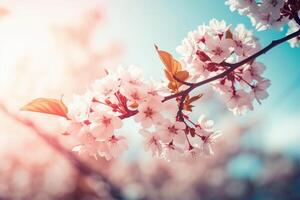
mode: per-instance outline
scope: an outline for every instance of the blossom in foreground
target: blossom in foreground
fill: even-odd
[[[127,139],[118,133],[122,131],[123,121],[132,116],[135,121],[141,125],[140,132],[144,139],[144,147],[146,151],[150,151],[154,156],[168,160],[178,159],[187,155],[195,157],[199,157],[209,149],[214,140],[214,133],[212,121],[208,120],[204,122],[200,119],[199,123],[193,128],[180,119],[177,112],[178,102],[174,101],[163,102],[164,97],[170,92],[164,86],[153,81],[145,81],[139,69],[132,66],[128,67],[124,67],[120,66],[115,72],[108,72],[107,76],[100,80],[97,80],[93,83],[88,92],[81,95],[74,96],[74,101],[69,104],[69,109],[68,114],[70,122],[68,130],[70,135],[74,136],[78,139],[78,144],[73,150],[81,153],[85,153],[95,157],[103,157],[109,160],[119,156],[128,149]],[[203,126],[203,130],[210,131],[195,134],[195,128],[199,126]],[[113,80],[117,82],[109,84]]]
[[[266,66],[254,59],[239,66],[228,72],[233,63],[239,62],[260,50],[260,44],[251,31],[247,30],[242,24],[234,28],[223,20],[212,19],[208,25],[203,24],[194,31],[189,32],[187,36],[176,49],[181,56],[179,60],[174,59],[170,53],[160,50],[155,46],[160,58],[164,65],[165,79],[158,81],[145,79],[140,68],[133,66],[121,66],[114,70],[106,70],[106,76],[92,83],[87,92],[81,95],[75,95],[73,101],[68,105],[68,109],[59,101],[50,99],[49,102],[56,102],[59,108],[49,106],[43,100],[38,107],[33,103],[28,104],[26,110],[37,111],[36,108],[41,108],[40,112],[65,116],[69,122],[67,133],[78,140],[78,145],[73,149],[80,153],[86,153],[96,158],[103,157],[109,160],[118,157],[129,148],[127,140],[123,135],[123,125],[128,118],[132,118],[140,127],[140,132],[143,139],[144,149],[156,157],[170,161],[180,159],[189,156],[195,158],[214,154],[213,147],[221,132],[215,129],[213,121],[200,114],[198,121],[194,122],[192,113],[195,102],[206,94],[190,94],[190,86],[223,73],[227,73],[223,77],[207,82],[219,95],[228,109],[236,115],[241,115],[254,108],[254,101],[260,103],[268,97],[267,90],[271,81],[262,76]]]

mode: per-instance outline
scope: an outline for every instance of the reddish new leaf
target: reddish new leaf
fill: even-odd
[[[54,115],[65,117],[67,120],[68,118],[67,116],[68,110],[64,103],[60,100],[49,98],[37,98],[39,99],[35,99],[21,108],[22,111],[27,111],[36,112]]]
[[[189,76],[189,73],[186,71],[180,71],[176,73],[175,76],[176,78],[182,82],[186,80]]]
[[[193,102],[198,100],[199,99],[203,96],[203,94],[199,94],[199,95],[194,96],[189,99],[189,103],[193,103]]]
[[[155,47],[159,55],[161,60],[165,66],[168,72],[171,72],[169,73],[174,74],[182,69],[180,62],[173,58],[173,56],[169,53],[165,51],[159,50],[157,46],[155,44]]]
[[[225,34],[226,39],[233,39],[233,35],[230,29],[231,28],[228,28]]]

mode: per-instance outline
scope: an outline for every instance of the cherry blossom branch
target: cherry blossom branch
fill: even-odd
[[[185,85],[191,86],[194,84],[189,82],[183,81],[174,75],[173,77],[176,81]]]
[[[217,75],[199,82],[190,84],[189,88],[178,93],[172,95],[166,96],[163,100],[163,102],[170,100],[177,97],[187,96],[186,92],[187,93],[189,93],[196,88],[226,76],[239,67],[253,60],[261,55],[266,53],[273,48],[284,42],[289,40],[300,35],[300,30],[297,31],[280,39],[272,41],[269,45],[264,48],[251,56],[248,57],[241,61],[236,63],[231,63],[223,62],[219,65],[226,66],[230,67],[229,68],[223,72]]]
[[[235,63],[228,63],[224,61],[218,65],[230,67],[228,69],[221,73],[217,75],[199,82],[195,83],[191,83],[181,82],[189,87],[187,89],[175,94],[165,97],[162,102],[163,102],[176,98],[180,97],[180,103],[179,101],[178,111],[177,115],[181,121],[184,121],[183,113],[184,101],[191,91],[201,86],[219,79],[224,77],[228,75],[236,69],[241,66],[249,62],[253,61],[253,60],[261,55],[266,53],[273,48],[279,45],[280,44],[300,35],[300,28],[299,30],[280,39],[272,41],[271,43],[264,48],[252,55],[239,62]],[[295,16],[295,21],[300,23],[300,20],[298,16]]]
[[[40,128],[31,121],[20,117],[12,113],[2,104],[0,104],[0,110],[9,117],[32,130],[35,134],[51,147],[61,155],[67,160],[82,174],[86,176],[88,176],[98,181],[99,181],[103,182],[106,188],[109,192],[112,197],[119,200],[126,199],[122,194],[119,188],[112,184],[106,177],[106,176],[87,165],[76,157],[73,153],[65,149],[54,137],[50,136],[50,134],[45,133],[45,131]]]
[[[199,82],[195,83],[186,82],[181,80],[175,76],[174,77],[175,80],[183,84],[188,86],[188,88],[178,93],[170,95],[165,97],[162,101],[163,102],[176,98],[180,98],[179,102],[178,111],[177,115],[180,121],[184,121],[183,113],[184,103],[185,99],[186,99],[190,92],[199,87],[206,84],[224,77],[228,75],[236,69],[241,66],[247,63],[252,61],[263,54],[267,53],[268,51],[277,46],[291,39],[300,35],[300,28],[299,30],[280,39],[272,41],[271,43],[264,48],[252,55],[239,62],[235,63],[229,63],[225,62],[225,61],[219,64],[219,65],[228,67],[228,69],[221,73],[217,75]],[[120,116],[121,120],[122,119],[128,118],[137,114],[139,112],[136,110],[132,111]],[[299,16],[295,17],[295,21],[300,22]]]
[[[186,93],[189,93],[196,88],[203,85],[216,80],[224,77],[239,67],[247,63],[248,62],[253,60],[263,54],[264,54],[273,48],[284,42],[289,40],[300,35],[300,30],[297,31],[283,38],[276,40],[272,41],[269,45],[264,48],[251,56],[239,62],[235,63],[230,63],[224,62],[219,65],[221,65],[230,67],[230,68],[223,72],[217,75],[197,83],[193,83],[189,88],[178,93],[165,97],[163,101],[164,102],[177,97],[182,96],[186,96]]]

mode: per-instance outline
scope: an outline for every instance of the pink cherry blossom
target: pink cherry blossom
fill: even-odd
[[[99,100],[103,100],[103,99],[113,95],[115,95],[113,94],[119,90],[119,81],[117,77],[112,75],[107,75],[107,76],[101,79],[95,81],[92,86],[92,89],[95,94],[95,97]]]
[[[271,85],[270,80],[266,79],[265,79],[258,81],[253,87],[252,91],[254,94],[255,98],[259,104],[260,103],[262,102],[260,100],[266,99],[269,96],[266,90],[270,85]]]
[[[121,91],[123,95],[127,97],[130,100],[134,102],[142,102],[147,96],[147,92],[145,91],[145,87],[129,86],[128,86],[124,88],[123,87]]]
[[[187,145],[186,149],[184,153],[185,153],[185,157],[189,158],[190,157],[195,160],[199,159],[201,154],[203,153],[203,149],[201,145],[201,147],[197,144],[193,144],[192,148],[190,145]]]
[[[253,101],[253,96],[252,96],[248,93],[242,90],[238,90],[227,96],[227,105],[229,109],[230,110],[236,115],[240,115],[244,114],[247,110],[253,110],[252,99]]]
[[[143,78],[142,71],[138,68],[135,66],[132,65],[128,67],[119,67],[117,72],[119,77],[121,81],[121,84],[131,86],[140,86],[143,82]]]
[[[203,129],[207,131],[211,131],[214,127],[214,123],[213,120],[209,120],[205,115],[201,115],[198,120],[198,123],[202,130]]]
[[[253,62],[253,63],[246,65],[243,70],[243,77],[246,81],[251,82],[252,80],[256,80],[258,81],[262,79],[261,74],[265,71],[265,67],[266,68],[264,64],[259,62]]]
[[[73,97],[73,101],[68,106],[68,116],[69,118],[78,122],[83,122],[88,119],[90,113],[91,101],[91,97],[88,95],[81,95],[83,96],[78,95],[74,95]]]
[[[164,143],[168,143],[173,141],[175,144],[180,143],[178,144],[183,144],[185,141],[185,134],[184,130],[186,127],[186,125],[182,122],[177,121],[173,122],[172,122],[169,120],[165,120],[165,122],[161,123],[158,127],[158,131],[161,139]]]
[[[264,0],[260,1],[248,0],[247,1],[243,0],[226,0],[225,4],[229,6],[231,11],[237,10],[241,15],[247,15],[250,19],[253,25],[256,29],[260,31],[268,29],[272,27],[277,29],[282,30],[282,26],[292,18],[287,16],[293,14],[293,9],[297,9],[298,8],[289,4],[294,2],[291,1],[279,0]],[[284,11],[285,6],[292,10]]]
[[[213,20],[210,20],[209,25],[210,31],[213,36],[219,36],[224,34],[224,32],[226,32],[229,27],[230,26],[227,26],[225,21],[223,20],[220,21],[215,19],[211,19]]]
[[[233,41],[234,49],[235,53],[239,56],[244,57],[250,56],[255,53],[259,50],[259,45],[257,42],[256,38],[254,37],[252,32],[247,30],[243,24],[239,24],[235,29],[235,31],[233,35]]]
[[[127,141],[125,137],[121,136],[111,135],[113,136],[109,137],[106,141],[101,141],[102,145],[101,151],[99,151],[99,154],[104,157],[108,160],[110,160],[114,158],[119,157],[122,153],[128,149],[128,146]]]
[[[94,136],[98,139],[107,139],[107,138],[112,136],[114,132],[114,130],[121,128],[122,124],[122,122],[120,118],[116,116],[112,115],[108,113],[103,112],[103,113],[94,112],[91,120],[91,130],[90,130],[93,136]]]
[[[139,112],[138,113],[135,117],[135,121],[138,122],[140,122],[143,128],[149,128],[154,124],[156,124],[162,121],[163,117],[160,112],[162,107],[162,104],[160,100],[155,98],[151,98],[145,102],[139,104],[138,109]]]
[[[213,155],[214,153],[212,148],[212,144],[214,144],[216,139],[221,136],[221,132],[220,131],[216,131],[214,132],[205,132],[207,133],[204,137],[202,144],[202,150],[204,154],[209,155]]]
[[[230,50],[233,45],[233,44],[232,40],[228,39],[223,39],[225,38],[220,39],[217,37],[211,37],[206,41],[206,45],[208,49],[208,51],[207,52],[213,62],[218,63],[220,63],[225,60],[229,57],[232,51]]]
[[[249,14],[251,11],[251,13],[255,13],[257,9],[257,5],[255,1],[253,0],[226,0],[225,3],[227,5],[229,5],[231,11],[233,11],[238,10],[240,14],[245,15]]]
[[[172,143],[171,143],[164,145],[164,150],[163,155],[165,159],[171,161],[175,161],[179,159],[182,155],[183,154],[183,150],[177,146]]]
[[[99,157],[97,156],[102,156],[98,154],[99,146],[100,148],[100,143],[95,140],[95,137],[90,134],[84,134],[80,136],[79,144],[75,146],[72,150],[72,151],[77,152],[80,154],[86,154],[95,158],[96,159]]]
[[[151,133],[151,132],[145,130],[141,130],[140,132],[144,138],[144,149],[147,151],[151,151],[153,157],[154,156],[160,157],[162,153],[162,145],[160,141],[160,138],[158,132]]]

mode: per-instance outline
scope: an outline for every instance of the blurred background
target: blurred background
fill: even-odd
[[[106,69],[113,68],[120,64],[134,64],[143,69],[145,76],[160,80],[163,75],[162,65],[153,46],[154,43],[176,56],[175,48],[188,33],[213,18],[222,19],[234,26],[242,22],[249,29],[253,29],[248,18],[230,12],[222,0],[209,1],[133,0],[122,1],[82,0],[0,0],[0,199],[16,200],[79,199],[182,199],[192,200],[196,199],[211,200],[218,199],[257,200],[292,200],[300,199],[300,135],[298,127],[300,123],[300,110],[299,106],[300,90],[300,69],[299,62],[300,49],[292,49],[286,42],[258,59],[268,67],[265,76],[273,81],[269,91],[270,97],[260,105],[255,105],[255,110],[241,117],[234,116],[224,106],[217,96],[204,87],[198,90],[207,90],[208,95],[200,101],[195,117],[200,113],[214,119],[217,127],[225,132],[216,145],[215,156],[170,163],[150,157],[143,149],[137,126],[129,119],[123,131],[129,139],[130,148],[121,159],[112,161],[98,160],[85,156],[78,156],[79,160],[106,177],[104,181],[77,168],[73,162],[50,144],[32,129],[31,121],[66,149],[70,149],[73,142],[69,137],[63,135],[65,123],[54,117],[29,113],[20,113],[19,108],[34,98],[41,97],[63,98],[67,103],[71,98],[73,93],[82,93],[92,81],[103,76]],[[285,36],[286,28],[281,32],[273,30],[255,33],[264,47],[269,41]]]

